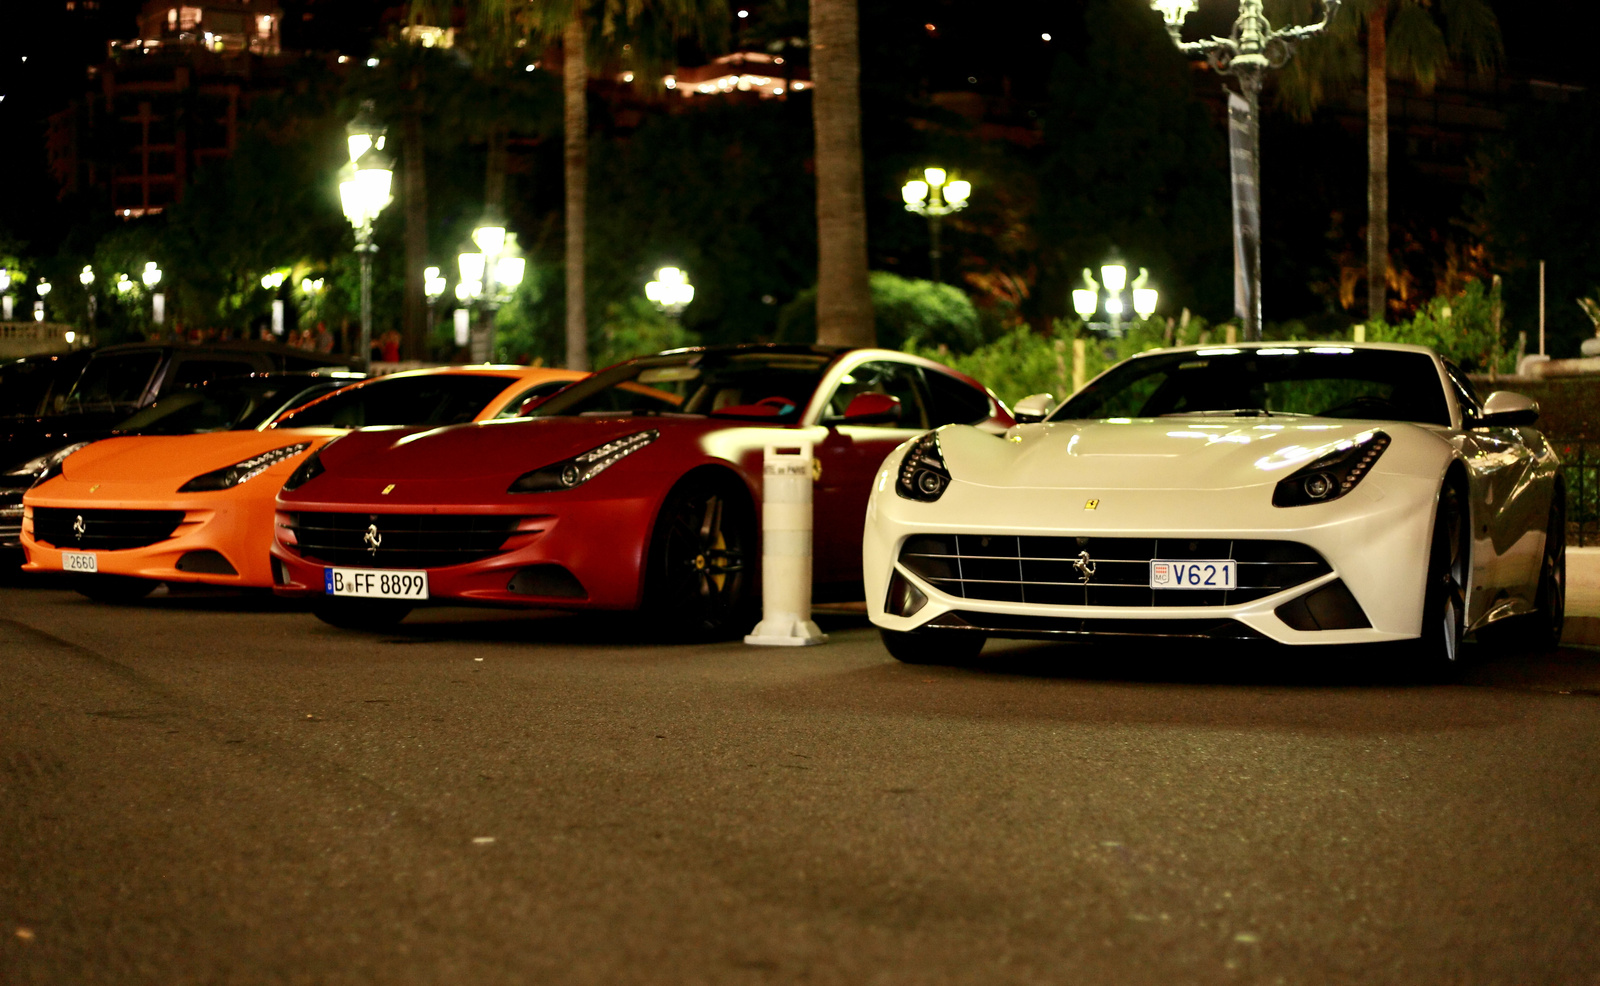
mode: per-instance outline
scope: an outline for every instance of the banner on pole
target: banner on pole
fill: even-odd
[[[1260,202],[1256,179],[1251,108],[1246,99],[1230,91],[1228,95],[1228,122],[1232,186],[1233,232],[1235,259],[1234,282],[1234,301],[1235,315],[1245,321],[1255,309],[1256,302],[1252,295],[1255,288],[1251,274],[1254,257],[1258,255],[1260,234]]]

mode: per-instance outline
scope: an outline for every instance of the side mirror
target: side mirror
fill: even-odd
[[[1508,391],[1497,391],[1490,394],[1486,399],[1483,406],[1484,413],[1477,427],[1508,427],[1532,425],[1537,422],[1539,415],[1539,407],[1538,402],[1524,395]]]
[[[901,401],[897,398],[883,393],[861,393],[852,398],[843,415],[842,424],[859,424],[897,423],[901,417]]]
[[[1058,405],[1052,394],[1042,393],[1028,396],[1017,402],[1013,407],[1013,418],[1019,424],[1037,423],[1043,421]]]

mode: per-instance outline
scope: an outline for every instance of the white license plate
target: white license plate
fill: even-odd
[[[427,572],[340,568],[325,568],[325,595],[371,598],[414,599],[429,599]]]
[[[96,555],[92,553],[74,552],[63,551],[61,555],[61,561],[63,572],[97,573],[98,569]]]
[[[1167,560],[1157,559],[1150,562],[1150,587],[1166,589],[1219,589],[1230,590],[1236,588],[1236,562],[1232,560]]]

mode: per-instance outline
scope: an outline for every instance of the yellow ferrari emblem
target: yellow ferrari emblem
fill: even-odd
[[[1084,510],[1097,510],[1100,501],[1097,499],[1088,499],[1085,504]]]
[[[391,493],[395,488],[395,484],[390,483],[381,491],[381,495],[387,495]]]
[[[99,489],[101,484],[93,484],[89,490],[90,493],[94,493]]]
[[[812,461],[812,477],[814,482],[820,482],[822,474],[822,464],[820,458],[814,457]]]

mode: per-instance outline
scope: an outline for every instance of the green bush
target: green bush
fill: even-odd
[[[1395,325],[1368,323],[1366,331],[1366,340],[1407,343],[1428,346],[1457,363],[1468,372],[1515,372],[1515,353],[1507,350],[1498,325],[1501,297],[1499,284],[1486,289],[1481,282],[1473,281],[1460,295],[1435,297],[1421,308],[1411,322]]]
[[[954,286],[928,281],[903,278],[887,272],[871,272],[870,283],[877,340],[880,346],[896,350],[911,345],[942,347],[959,352],[969,351],[982,344],[978,313],[966,294]],[[781,310],[778,319],[777,342],[809,343],[816,338],[816,287],[802,292]]]

